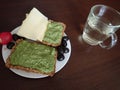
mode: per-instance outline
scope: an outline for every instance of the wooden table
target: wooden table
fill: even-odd
[[[103,49],[98,46],[90,46],[79,42],[78,40],[78,36],[82,34],[83,30],[81,29],[81,25],[84,25],[85,22],[91,7],[96,4],[104,4],[112,7],[119,11],[120,11],[120,1],[118,0],[1,0],[0,3],[0,32],[5,31],[10,31],[20,25],[25,17],[26,12],[27,13],[34,7],[38,8],[40,11],[50,19],[57,21],[59,21],[64,22],[67,26],[65,33],[69,36],[71,43],[72,47],[72,51],[71,56],[68,63],[66,65],[60,72],[56,73],[54,77],[49,77],[41,79],[30,79],[19,76],[13,73],[13,72],[6,68],[1,53],[0,60],[0,90],[120,90],[120,31],[117,31],[118,39],[118,41],[116,46],[109,50]],[[1,45],[0,49],[3,46]]]

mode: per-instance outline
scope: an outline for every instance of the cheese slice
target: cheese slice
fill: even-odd
[[[33,8],[27,16],[25,20],[23,22],[20,28],[17,33],[17,34],[21,36],[29,39],[34,40],[42,41],[44,37],[47,27],[48,22],[48,18],[41,13],[40,11],[35,8]]]

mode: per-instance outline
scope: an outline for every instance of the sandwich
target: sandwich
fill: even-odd
[[[49,19],[40,12],[40,11],[35,8],[34,8],[30,11],[29,15],[28,13],[27,15],[24,21],[23,21],[21,26],[17,33],[18,35],[26,38],[32,40],[43,43],[44,44],[56,47],[60,45],[61,43],[62,37],[63,37],[66,26],[65,24],[61,22],[57,22],[52,20],[47,20]]]
[[[56,64],[57,53],[54,47],[52,47],[42,44],[36,42],[32,42],[27,40],[18,40],[17,39],[16,44],[12,49],[11,53],[8,57],[6,61],[6,67],[10,68],[23,70],[29,72],[39,73],[44,75],[53,76],[55,74],[55,70]]]

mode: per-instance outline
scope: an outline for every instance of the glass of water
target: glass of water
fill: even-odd
[[[111,48],[116,44],[117,40],[117,35],[115,33],[120,27],[120,13],[114,9],[108,6],[102,5],[96,5],[92,7],[87,19],[85,26],[83,31],[82,38],[85,42],[91,45],[99,45],[103,48],[111,49],[109,48]],[[108,45],[104,44],[104,41],[109,38],[110,36],[111,38],[111,43]]]

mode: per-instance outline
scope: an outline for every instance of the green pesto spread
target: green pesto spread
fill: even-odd
[[[54,44],[59,44],[61,40],[63,31],[64,29],[64,27],[61,23],[57,22],[49,22],[47,28],[45,35],[43,39],[43,41],[48,42]]]
[[[12,65],[17,65],[25,67],[32,68],[38,70],[42,71],[40,72],[44,72],[48,73],[54,70],[55,60],[55,52],[56,54],[55,48],[47,46],[41,44],[33,43],[32,43],[28,41],[24,40],[22,41],[17,45],[15,50],[12,54],[10,58],[10,61]]]

